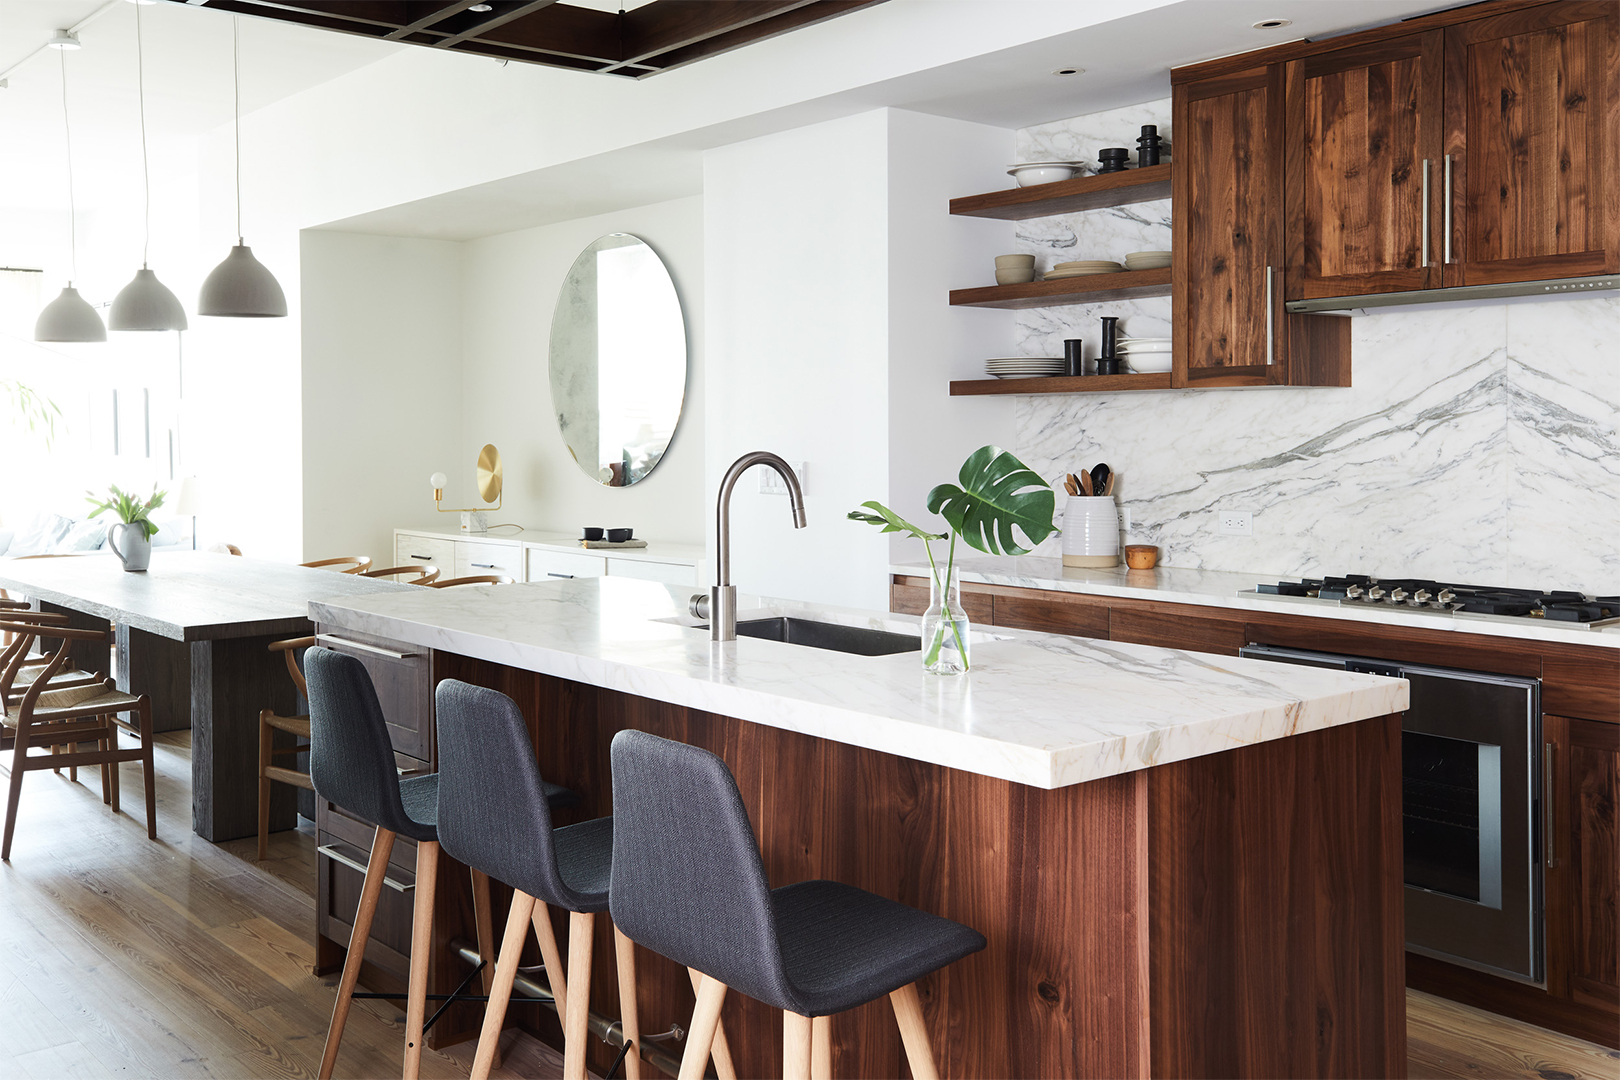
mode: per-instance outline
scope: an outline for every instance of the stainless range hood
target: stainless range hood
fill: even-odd
[[[1532,296],[1541,297],[1572,296],[1620,289],[1620,274],[1458,287],[1404,292],[1328,297],[1290,301],[1284,304],[1288,313],[1328,313],[1354,315],[1373,308],[1462,301],[1473,301]]]

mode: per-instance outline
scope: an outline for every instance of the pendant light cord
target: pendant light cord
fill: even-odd
[[[150,233],[150,187],[146,129],[144,107],[144,64],[141,25],[141,9],[143,5],[137,2],[135,8],[137,32],[138,87],[143,168],[144,207],[143,222],[145,237],[143,244],[143,270],[148,265]]]
[[[66,50],[58,50],[61,70],[61,82],[65,140],[67,149],[68,188],[70,201],[70,260],[71,276],[69,288],[77,277],[76,252],[76,204],[74,194],[74,183],[71,148],[71,130],[69,118],[67,88],[65,69],[65,58]]]
[[[239,78],[240,62],[239,17],[233,14],[233,78],[234,100],[235,172],[237,232],[239,246],[243,245],[241,219],[240,156],[240,82]]]

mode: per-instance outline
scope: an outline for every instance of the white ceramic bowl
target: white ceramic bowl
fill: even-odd
[[[1008,174],[1014,177],[1019,187],[1033,186],[1072,179],[1080,170],[1077,166],[1065,164],[1044,163],[1019,165],[1008,169]]]
[[[1172,370],[1172,354],[1168,352],[1153,352],[1139,353],[1133,352],[1124,355],[1126,362],[1131,371],[1135,373],[1155,373],[1168,372]]]

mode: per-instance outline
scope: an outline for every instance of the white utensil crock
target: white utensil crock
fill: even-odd
[[[1112,496],[1070,496],[1066,503],[1063,521],[1062,553],[1064,566],[1089,568],[1118,566],[1120,545],[1120,521],[1117,506]]]

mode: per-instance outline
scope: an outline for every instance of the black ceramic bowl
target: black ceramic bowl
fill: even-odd
[[[603,539],[604,535],[604,529],[599,527],[587,527],[582,529],[582,536],[585,541],[599,541]]]
[[[629,528],[613,528],[606,531],[607,540],[614,543],[620,543],[628,541],[633,538],[633,529]]]

